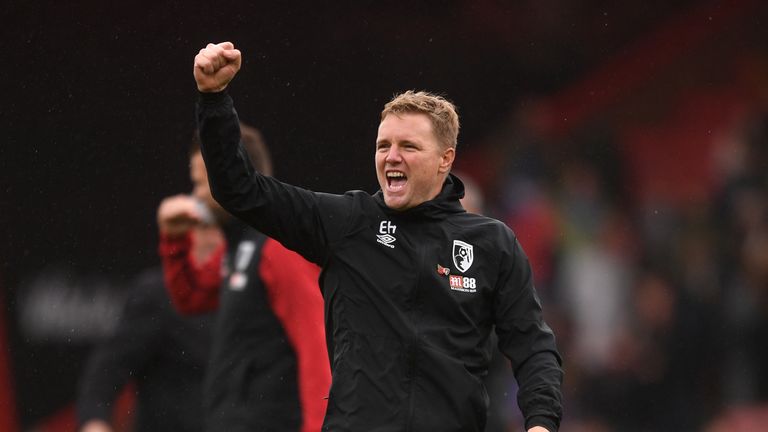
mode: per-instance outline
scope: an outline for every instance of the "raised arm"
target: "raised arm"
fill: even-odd
[[[216,45],[210,44],[196,56],[194,69],[195,77],[200,94],[197,109],[197,118],[204,158],[212,194],[222,207],[232,214],[315,263],[322,264],[333,241],[343,234],[353,201],[352,197],[317,193],[282,183],[255,171],[240,142],[239,120],[233,106],[232,98],[224,90],[240,68],[240,53],[228,42]]]

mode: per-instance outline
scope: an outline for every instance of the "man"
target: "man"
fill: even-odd
[[[160,248],[167,286],[176,307],[183,313],[198,313],[218,308],[218,316],[204,394],[206,425],[207,431],[319,431],[322,424],[331,377],[323,324],[323,304],[317,281],[319,269],[276,241],[246,226],[229,215],[212,198],[202,157],[196,144],[191,153],[191,177],[194,184],[193,197],[182,195],[165,199],[157,210],[161,241]],[[221,226],[225,234],[228,250],[224,259],[224,277],[221,276],[221,253],[215,266],[199,265],[190,253],[190,229],[212,221]],[[243,126],[243,142],[249,149],[243,161],[269,173],[271,165],[268,154],[256,130]],[[210,210],[212,218],[205,215]]]
[[[202,384],[211,341],[210,334],[213,321],[210,314],[193,317],[179,317],[172,307],[163,285],[163,276],[159,267],[144,272],[138,277],[114,334],[95,347],[91,353],[80,380],[76,406],[80,432],[112,432],[114,401],[129,381],[135,381],[137,395],[133,429],[138,432],[166,431],[202,432]],[[192,249],[198,251],[206,246],[197,238]]]
[[[214,198],[231,213],[323,267],[321,281],[326,311],[326,331],[332,360],[333,378],[323,431],[483,431],[488,401],[481,379],[486,372],[491,355],[490,332],[495,324],[501,351],[511,360],[520,388],[518,399],[528,431],[555,431],[559,426],[562,372],[553,334],[543,321],[528,262],[513,233],[501,222],[465,212],[458,200],[464,194],[461,180],[449,174],[454,159],[459,123],[453,104],[427,93],[406,92],[384,106],[376,142],[375,167],[381,190],[372,196],[359,190],[340,195],[317,193],[286,185],[251,169],[240,150],[238,119],[225,88],[240,68],[241,55],[230,42],[206,46],[195,58],[194,73],[200,95],[197,113],[203,152]]]

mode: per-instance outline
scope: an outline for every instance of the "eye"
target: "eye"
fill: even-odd
[[[382,151],[386,151],[390,146],[390,144],[386,142],[381,142],[376,144],[376,150],[380,152]]]

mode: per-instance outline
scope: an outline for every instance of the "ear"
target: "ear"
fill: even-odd
[[[448,147],[442,152],[441,160],[438,171],[440,174],[444,174],[450,172],[453,163],[455,158],[455,153],[456,151],[454,147]]]

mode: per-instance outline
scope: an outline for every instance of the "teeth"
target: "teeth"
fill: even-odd
[[[404,173],[400,172],[388,172],[387,175],[388,178],[400,178],[405,177]]]

